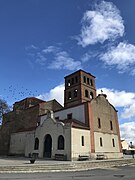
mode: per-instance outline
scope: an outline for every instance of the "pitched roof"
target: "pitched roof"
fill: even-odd
[[[57,120],[63,122],[65,124],[71,124],[72,127],[76,128],[85,129],[89,129],[89,127],[87,127],[84,123],[79,121],[75,119],[67,119],[63,120]]]
[[[33,127],[27,128],[22,128],[18,129],[15,133],[24,132],[32,131],[36,129],[36,127],[34,125]]]

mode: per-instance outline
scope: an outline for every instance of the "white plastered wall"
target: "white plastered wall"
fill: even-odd
[[[25,152],[25,156],[28,157],[32,155],[34,149],[35,135],[35,131],[30,131],[32,132],[27,132],[26,139]]]
[[[54,112],[54,117],[59,117],[60,121],[61,120],[67,119],[67,114],[73,113],[72,114],[72,119],[76,119],[81,122],[85,123],[85,115],[84,104],[83,104],[79,106],[66,109],[56,112]],[[43,115],[45,116],[41,116],[41,119],[40,124],[42,124],[47,117],[47,115]]]
[[[103,133],[99,132],[94,132],[95,146],[95,154],[103,154],[108,158],[118,158],[122,157],[122,153],[120,153],[118,138],[118,136],[114,134]],[[100,144],[100,138],[102,138],[102,147]],[[114,139],[115,146],[113,148],[113,144],[112,139]]]
[[[72,143],[71,150],[72,154],[72,158],[73,160],[77,160],[79,156],[79,155],[84,156],[90,156],[90,148],[91,150],[90,145],[90,130],[81,129],[73,128],[72,129],[71,134],[72,140],[71,145]],[[82,135],[84,138],[84,146],[82,146]]]

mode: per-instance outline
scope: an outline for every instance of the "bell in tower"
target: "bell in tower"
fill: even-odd
[[[69,107],[80,104],[87,101],[90,101],[96,97],[95,77],[89,73],[86,72],[82,70],[79,70],[65,77],[65,84],[64,101],[64,107]]]

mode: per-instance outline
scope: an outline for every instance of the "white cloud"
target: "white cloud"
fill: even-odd
[[[37,50],[39,48],[37,47],[36,46],[32,44],[32,45],[26,47],[25,49],[28,50]]]
[[[119,37],[123,36],[124,32],[124,27],[122,18],[120,15],[120,13],[116,6],[111,2],[107,2],[103,1],[102,2],[96,5],[95,6],[95,10],[90,10],[86,11],[83,17],[82,21],[82,25],[81,34],[77,37],[78,43],[84,47],[89,46],[87,45],[98,43],[98,42],[103,43],[107,40],[114,40]]]
[[[62,69],[73,70],[77,70],[81,68],[81,62],[79,61],[77,61],[70,57],[71,56],[67,53],[69,52],[64,51],[59,47],[51,46],[49,46],[43,50],[42,51],[44,55],[51,54],[53,55],[53,59],[55,59],[53,61],[49,63],[48,68],[53,69]]]
[[[123,110],[121,116],[122,119],[129,119],[133,117],[135,117],[135,93],[123,91],[119,91],[112,89],[102,88],[104,94],[105,93],[107,95],[107,99],[108,99],[110,103],[116,107],[120,107],[124,109]],[[98,89],[97,92],[99,94],[101,93],[101,89]]]
[[[115,67],[118,71],[120,73],[128,72],[131,75],[135,75],[135,45],[125,42],[121,42],[114,46],[115,45],[109,44],[111,40],[114,44],[114,40],[116,40],[120,37],[124,36],[125,30],[124,26],[124,22],[117,7],[111,2],[101,1],[98,5],[97,3],[93,9],[94,10],[89,10],[85,12],[82,21],[81,35],[77,36],[78,44],[84,47],[98,43],[103,43],[108,40],[109,42],[106,47],[108,47],[107,51],[104,53],[95,54],[104,64],[110,67]],[[82,63],[87,62],[91,58],[91,54],[87,53],[82,56]]]
[[[95,51],[95,52],[90,51],[88,52],[87,52],[81,57],[81,61],[84,63],[89,61],[89,60],[93,59],[97,56],[98,56],[99,53]]]
[[[106,65],[111,66],[116,66],[119,71],[122,72],[128,71],[130,70],[133,75],[135,72],[135,66],[133,69],[133,65],[135,65],[135,47],[134,45],[123,42],[120,42],[117,47],[114,47],[114,46],[109,49],[106,53],[101,55],[100,58]]]
[[[70,54],[66,51],[62,50],[62,48],[60,47],[53,46],[49,46],[45,48],[31,53],[31,51],[26,54],[30,57],[29,58],[28,61],[31,66],[34,67],[35,63],[39,65],[43,68],[53,69],[60,70],[62,69],[71,70],[71,71],[81,69],[82,67],[81,61],[78,61],[71,57],[70,58]]]
[[[48,67],[48,68],[53,69],[62,69],[73,70],[77,70],[81,68],[81,62],[79,61],[77,61],[70,57],[68,53],[66,51],[62,51],[57,53],[56,52],[55,59],[55,60],[51,62],[51,63]]]
[[[98,89],[97,92],[99,95],[101,92],[101,90],[107,95],[107,98],[111,104],[112,103],[115,107],[126,107],[132,105],[133,102],[134,104],[135,100],[135,93],[123,91],[119,91],[112,89],[102,88],[102,89]]]
[[[133,103],[134,104],[132,104],[128,107],[124,108],[124,111],[122,115],[122,118],[130,118],[135,117],[135,99]]]
[[[134,146],[135,144],[135,122],[128,122],[120,125],[120,129],[121,139],[125,139],[128,143],[132,142]]]
[[[86,62],[90,60],[91,56],[89,53],[85,53],[82,57],[82,59],[81,57],[82,62]]]
[[[38,52],[37,55],[35,62],[40,65],[42,66],[46,65],[47,58],[46,60],[46,58],[42,53]]]
[[[49,53],[54,53],[58,52],[60,48],[53,46],[48,46],[48,47],[42,50],[42,52],[46,54]]]
[[[63,105],[64,103],[64,84],[61,84],[57,86],[50,90],[48,93],[44,93],[38,96],[37,98],[42,99],[46,101],[50,100],[55,99],[61,104]]]

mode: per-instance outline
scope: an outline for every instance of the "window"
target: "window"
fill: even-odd
[[[98,120],[98,128],[101,128],[101,121],[99,117]]]
[[[78,83],[78,77],[76,75],[75,78],[76,83]]]
[[[90,85],[93,86],[93,82],[91,78],[90,81]]]
[[[61,134],[58,138],[58,150],[64,150],[64,138]]]
[[[90,84],[89,78],[87,78],[87,84]]]
[[[86,83],[86,77],[85,76],[83,77],[84,83]]]
[[[68,92],[68,100],[69,100],[73,99],[71,97],[71,92]]]
[[[84,146],[84,136],[82,136],[81,139],[82,146]]]
[[[70,80],[68,80],[67,85],[67,86],[71,86],[71,84]]]
[[[103,145],[102,138],[100,136],[100,145],[102,148]]]
[[[85,97],[89,98],[88,97],[88,90],[85,90]]]
[[[77,97],[77,91],[79,90],[75,89],[74,92],[74,97]]]
[[[72,113],[68,114],[67,115],[67,119],[72,119]]]
[[[90,99],[93,99],[94,95],[93,97],[93,92],[90,92]]]
[[[37,138],[35,138],[35,141],[34,150],[38,150],[39,148],[39,139]]]
[[[113,125],[111,120],[110,123],[110,130],[113,130]]]
[[[72,78],[72,84],[74,84],[74,78]]]
[[[112,139],[112,144],[114,148],[115,146],[115,141],[116,140]]]

